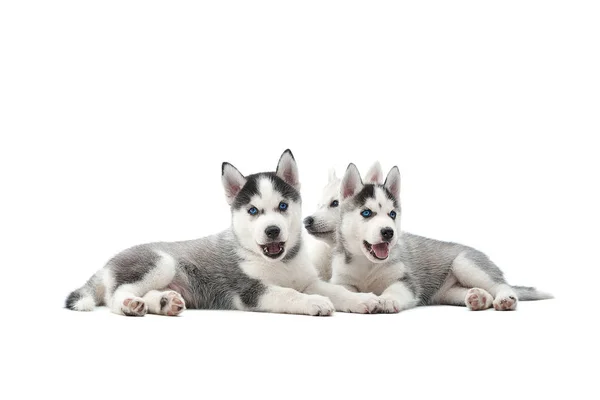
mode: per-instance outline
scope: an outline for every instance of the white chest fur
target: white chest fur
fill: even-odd
[[[388,287],[392,284],[403,278],[406,272],[406,267],[402,262],[392,263],[373,263],[365,258],[359,257],[355,257],[347,264],[344,256],[339,254],[334,257],[333,264],[333,270],[332,283],[355,286],[361,292],[372,292],[379,295]]]
[[[317,273],[305,252],[300,252],[294,259],[287,262],[262,260],[258,258],[256,259],[243,261],[240,266],[245,273],[249,276],[259,280],[268,285],[273,285],[292,288],[299,291],[303,291],[308,285],[318,279]]]

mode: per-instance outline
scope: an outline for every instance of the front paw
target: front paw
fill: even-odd
[[[382,296],[381,299],[382,303],[381,312],[384,313],[399,313],[399,312],[410,308],[414,306],[414,302],[401,302],[393,298],[387,298]]]
[[[350,298],[340,307],[336,309],[339,311],[352,313],[356,313],[367,314],[381,312],[383,308],[384,303],[382,299],[378,296],[372,293],[353,293],[351,298]]]
[[[335,310],[334,306],[329,298],[323,296],[317,295],[307,295],[306,304],[300,312],[307,315],[316,316],[329,316],[333,314]]]
[[[383,304],[382,307],[382,312],[385,313],[396,313],[400,312],[401,308],[399,303],[397,300],[391,299],[382,299]]]

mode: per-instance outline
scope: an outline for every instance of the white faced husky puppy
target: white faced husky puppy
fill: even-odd
[[[230,229],[213,236],[189,241],[168,243],[162,242],[135,246],[116,255],[82,287],[71,293],[66,300],[66,308],[85,312],[97,305],[107,305],[115,313],[130,316],[142,316],[148,313],[164,315],[178,315],[186,308],[247,310],[314,315],[331,315],[334,310],[363,313],[377,312],[381,306],[379,298],[371,293],[353,293],[341,287],[320,281],[311,263],[301,241],[301,203],[297,165],[290,150],[286,150],[281,156],[275,173],[260,173],[245,177],[229,163],[222,164],[222,180],[227,200],[231,207],[232,223]]]
[[[518,300],[539,300],[553,297],[529,287],[511,286],[505,281],[502,271],[482,252],[459,244],[439,241],[400,232],[400,174],[397,166],[391,169],[383,185],[374,177],[383,175],[371,172],[371,183],[364,184],[355,165],[350,164],[341,182],[340,220],[338,224],[336,246],[333,258],[333,275],[331,281],[354,291],[364,291],[379,294],[384,300],[384,311],[394,313],[417,305],[438,304],[465,305],[472,310],[482,310],[493,306],[497,310],[515,310]]]
[[[340,217],[340,189],[341,181],[337,176],[334,168],[330,168],[328,175],[328,183],[323,189],[321,198],[314,213],[304,219],[304,224],[307,231],[310,235],[320,242],[315,243],[311,243],[311,259],[318,271],[321,278],[326,281],[330,281],[332,272],[331,267],[333,251],[336,241],[336,232]],[[376,161],[365,176],[365,183],[379,183],[383,182],[383,178],[380,163]]]

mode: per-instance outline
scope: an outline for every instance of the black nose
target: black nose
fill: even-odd
[[[265,232],[268,238],[273,239],[275,239],[280,233],[280,228],[276,226],[268,226],[265,230]]]
[[[394,234],[394,230],[391,228],[387,227],[382,229],[381,230],[381,234],[384,240],[389,241],[391,240]]]
[[[309,227],[313,225],[314,221],[314,218],[310,216],[308,217],[306,217],[303,222],[304,222],[305,227]]]

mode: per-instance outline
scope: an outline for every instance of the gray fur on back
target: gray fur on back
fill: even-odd
[[[261,282],[246,275],[239,266],[241,260],[237,251],[239,245],[232,231],[228,229],[218,234],[195,240],[176,242],[161,242],[137,246],[122,253],[107,264],[114,271],[115,277],[128,278],[139,280],[144,272],[147,273],[153,266],[150,262],[157,250],[164,252],[175,258],[177,262],[177,271],[173,283],[168,287],[175,290],[180,289],[188,308],[209,309],[235,309],[234,299],[239,298],[245,306],[251,308],[256,307],[260,295],[264,292],[265,288]],[[126,281],[117,282],[117,286]]]
[[[485,272],[495,283],[502,284],[507,283],[501,270],[487,255],[480,251],[461,244],[436,240],[408,233],[402,231],[400,240],[391,252],[390,257],[386,264],[391,265],[401,262],[407,267],[407,274],[401,279],[419,300],[420,305],[432,304],[432,300],[452,273],[453,264],[459,255],[473,262],[473,265]],[[521,301],[550,299],[554,297],[550,294],[539,291],[533,287],[517,286],[511,286],[516,292]],[[344,239],[338,229],[338,238],[337,245],[334,251],[340,254],[344,254],[346,263],[351,263],[351,257],[344,246]]]
[[[239,244],[231,229],[218,234],[195,240],[175,242],[160,242],[138,245],[121,252],[108,261],[104,269],[92,276],[84,286],[70,294],[66,301],[66,307],[72,309],[75,303],[84,296],[93,296],[96,305],[103,305],[104,292],[113,293],[119,286],[140,281],[156,267],[156,263],[161,257],[159,252],[167,253],[176,260],[176,272],[173,281],[165,289],[175,290],[183,296],[188,308],[205,309],[237,309],[236,300],[246,308],[252,309],[257,306],[259,297],[267,289],[260,281],[245,274],[240,267],[241,258],[238,254]],[[101,276],[107,269],[113,278],[112,287],[104,287]]]
[[[444,283],[451,273],[454,260],[461,254],[471,260],[480,268],[486,272],[496,283],[505,283],[502,272],[484,253],[464,245],[436,240],[404,232],[390,255],[390,264],[401,262],[407,267],[409,275],[402,279],[419,299],[421,304],[428,304]]]

